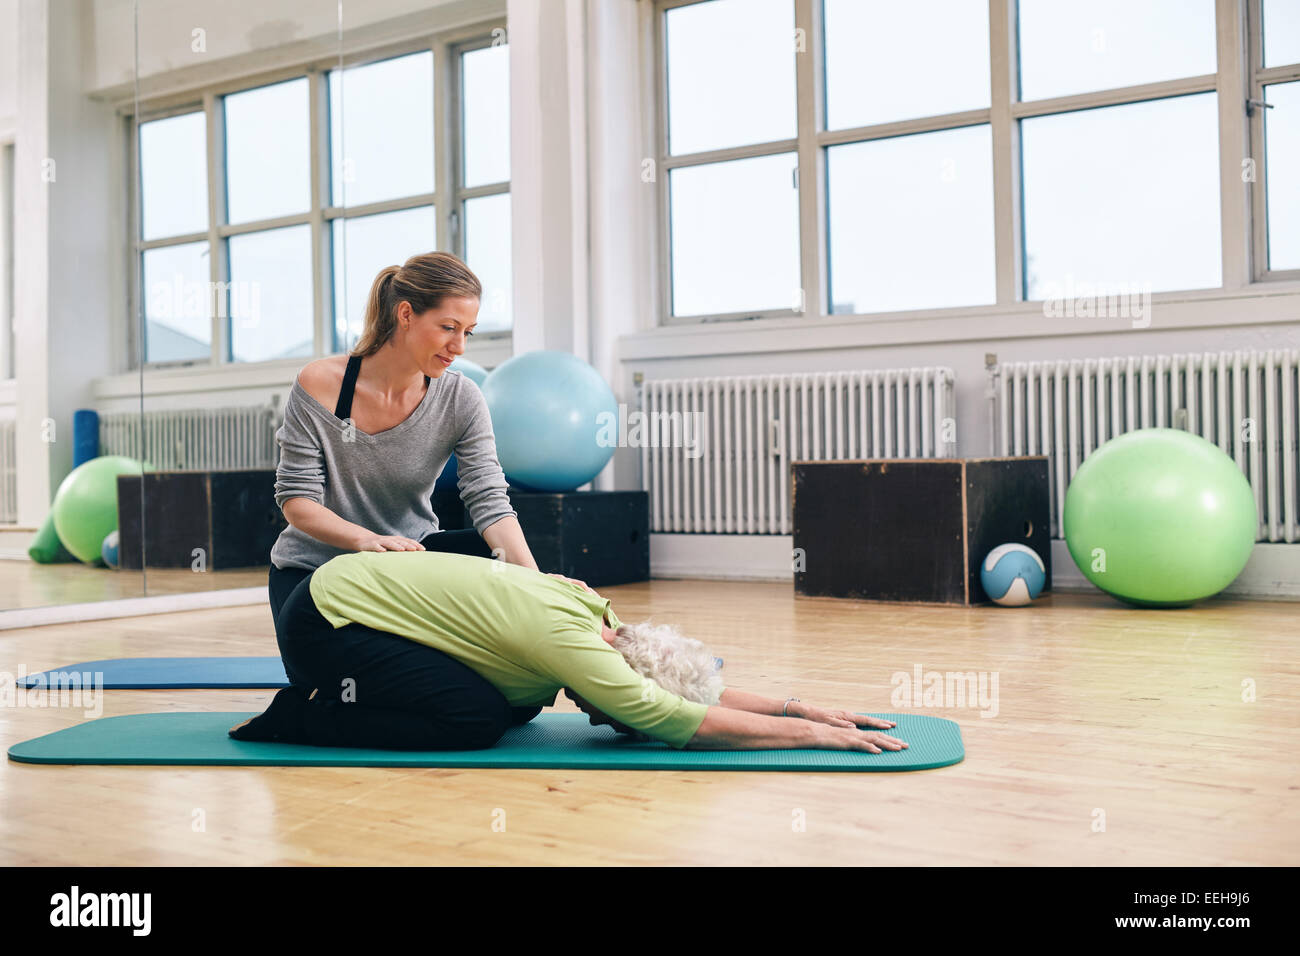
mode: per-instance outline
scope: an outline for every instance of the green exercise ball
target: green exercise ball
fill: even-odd
[[[123,456],[102,456],[87,461],[68,474],[57,490],[51,510],[56,531],[65,548],[80,561],[93,564],[101,560],[101,549],[106,536],[118,528],[117,479],[118,474],[142,474],[142,466],[139,461]]]
[[[1092,583],[1127,603],[1149,607],[1185,606],[1221,591],[1239,575],[1249,559],[1257,534],[1257,515],[1252,489],[1235,462],[1213,443],[1179,429],[1153,428],[1131,432],[1106,442],[1086,459],[1070,482],[1065,499],[1063,533],[1075,564]]]

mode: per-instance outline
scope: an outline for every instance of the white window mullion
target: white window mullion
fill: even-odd
[[[456,80],[456,53],[449,43],[440,41],[432,45],[434,64],[434,194],[437,249],[460,255],[457,236],[453,230],[452,216],[457,204],[450,198],[454,195],[455,143],[460,140],[456,127],[459,111],[456,99],[458,87]]]
[[[142,196],[142,178],[140,172],[139,130],[138,113],[133,112],[127,122],[126,135],[128,142],[128,206],[127,213],[131,258],[128,280],[127,327],[128,369],[142,370],[147,362],[147,340],[145,332],[145,311],[142,305],[143,299]]]
[[[228,282],[228,264],[224,240],[220,237],[219,228],[224,223],[226,204],[226,178],[223,103],[213,92],[207,92],[203,99],[207,128],[209,182],[208,199],[209,291],[208,300],[212,309],[210,364],[215,366],[224,363],[229,351],[229,322],[223,319],[221,314],[228,311],[229,302],[217,303],[216,289],[227,287],[219,284]]]
[[[325,72],[312,70],[308,75],[309,94],[311,161],[311,207],[310,212],[313,303],[313,356],[319,357],[333,352],[332,238],[324,230],[334,228],[323,216],[323,206],[332,203],[332,196],[327,197],[326,192],[330,188],[328,164],[332,164],[332,144],[330,138],[329,107]]]
[[[1252,86],[1250,58],[1247,54],[1246,5],[1242,0],[1216,0],[1217,81],[1216,85],[1219,133],[1220,189],[1222,245],[1222,284],[1224,288],[1243,288],[1252,281],[1252,241],[1250,220],[1251,184],[1243,166],[1251,157],[1249,126],[1244,105]],[[1251,4],[1258,7],[1258,0],[1250,0]]]
[[[665,27],[665,8],[657,8],[653,11],[655,108],[657,113],[654,152],[656,187],[658,202],[658,275],[660,323],[666,325],[673,321],[671,225],[670,177],[666,162],[669,156],[668,125],[667,57]]]
[[[826,184],[824,152],[818,141],[824,114],[824,99],[822,59],[826,55],[821,42],[822,3],[818,0],[795,0],[796,37],[802,44],[796,47],[796,91],[799,189],[799,246],[801,251],[802,315],[816,317],[828,314],[826,300],[829,295],[827,266],[826,217]]]
[[[1023,290],[1020,202],[1019,126],[1011,111],[1017,87],[1016,0],[989,0],[990,80],[991,84],[990,117],[992,149],[996,299],[999,306],[1020,301]]]

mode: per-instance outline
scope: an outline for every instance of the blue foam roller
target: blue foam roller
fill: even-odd
[[[89,409],[80,409],[73,412],[73,464],[74,468],[99,456],[99,416],[96,411]]]

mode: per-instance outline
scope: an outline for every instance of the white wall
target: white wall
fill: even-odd
[[[114,359],[125,350],[114,340],[113,310],[123,296],[121,249],[124,229],[120,125],[111,108],[82,95],[84,4],[20,0],[18,10],[15,184],[14,345],[19,524],[33,526],[45,516],[54,488],[72,466],[72,411],[92,403],[94,379],[112,372]]]
[[[18,0],[0,0],[0,132],[15,121],[17,110],[17,102]]]

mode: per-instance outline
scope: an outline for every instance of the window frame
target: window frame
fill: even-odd
[[[797,138],[677,156],[668,154],[668,110],[666,17],[669,10],[709,0],[654,0],[652,22],[654,107],[651,152],[657,168],[656,328],[751,320],[782,320],[872,322],[971,318],[1022,309],[1041,301],[1025,299],[1025,258],[1020,121],[1026,118],[1209,92],[1217,93],[1219,126],[1221,284],[1202,289],[1170,290],[1156,295],[1172,299],[1260,291],[1257,282],[1300,279],[1300,270],[1265,272],[1261,252],[1266,239],[1263,200],[1262,118],[1247,116],[1245,98],[1260,98],[1263,84],[1300,77],[1300,65],[1257,70],[1263,54],[1258,0],[1215,0],[1216,72],[1027,102],[1019,99],[1018,0],[989,0],[990,108],[826,132],[825,127],[825,48],[822,40],[823,0],[793,0],[795,29],[804,31],[804,53],[796,53]],[[830,292],[826,149],[833,145],[983,124],[991,125],[997,301],[992,304],[866,313],[829,313]],[[801,272],[804,285],[804,310],[780,309],[678,317],[672,314],[672,275],[670,170],[684,166],[789,151],[798,152]],[[1256,158],[1257,188],[1240,192],[1242,148]]]
[[[483,197],[510,193],[512,179],[470,187],[465,186],[464,150],[465,138],[463,107],[463,56],[467,53],[506,44],[498,41],[498,36],[506,37],[503,25],[499,36],[495,29],[489,35],[458,43],[451,47],[451,130],[455,131],[448,144],[452,154],[446,167],[451,177],[451,185],[445,194],[452,196],[452,208],[447,218],[450,228],[449,239],[454,242],[459,256],[464,257],[465,232],[464,228],[465,216],[464,212],[467,201]],[[476,338],[481,336],[499,339],[511,335],[510,330],[474,332]],[[513,329],[513,307],[511,319]]]
[[[1269,270],[1268,263],[1267,169],[1266,164],[1264,126],[1266,110],[1262,108],[1247,109],[1251,149],[1249,154],[1255,165],[1255,180],[1251,185],[1251,240],[1253,265],[1252,279],[1257,282],[1291,281],[1300,280],[1300,268],[1285,270]],[[1300,62],[1280,66],[1264,67],[1262,0],[1247,0],[1247,65],[1249,99],[1259,103],[1265,100],[1264,89],[1269,85],[1300,80]]]
[[[496,18],[399,41],[317,57],[274,69],[246,74],[205,87],[140,101],[138,120],[131,103],[119,107],[128,150],[127,245],[129,283],[126,321],[130,370],[206,367],[242,367],[301,362],[339,353],[347,343],[336,343],[334,317],[333,221],[429,205],[434,207],[437,247],[463,257],[459,213],[462,196],[454,186],[459,182],[460,120],[459,50],[490,44],[495,36],[507,37],[503,20]],[[311,234],[313,336],[311,356],[243,362],[230,358],[229,316],[222,318],[212,296],[211,349],[207,358],[147,362],[144,351],[143,254],[149,249],[198,241],[209,242],[209,280],[212,289],[229,280],[228,238],[234,236],[307,223]],[[433,130],[434,192],[353,206],[334,206],[330,185],[332,154],[328,88],[330,72],[428,51],[433,57],[434,107]],[[232,225],[224,221],[226,177],[223,97],[298,78],[308,80],[311,206],[302,213]],[[203,112],[207,128],[208,228],[203,232],[146,241],[141,237],[142,193],[139,147],[139,124],[191,112]],[[482,341],[509,339],[512,329],[483,333]],[[510,180],[490,186],[496,192],[509,192]]]

